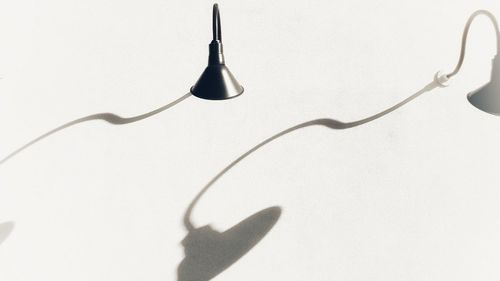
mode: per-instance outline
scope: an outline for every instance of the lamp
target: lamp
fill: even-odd
[[[488,11],[480,10],[472,14],[466,24],[462,39],[462,46],[459,61],[454,71],[449,74],[439,77],[444,81],[445,81],[457,74],[462,66],[464,61],[467,38],[471,24],[476,17],[480,15],[487,16],[493,24],[496,32],[497,44],[497,54],[493,60],[492,70],[490,82],[478,89],[468,94],[467,96],[470,103],[477,108],[485,112],[495,115],[500,115],[500,29],[497,21],[494,15]]]
[[[223,51],[221,28],[219,9],[217,4],[213,4],[213,17],[212,21],[213,35],[213,39],[209,46],[209,56],[208,65],[197,82],[189,91],[195,96],[203,99],[214,100],[223,100],[236,97],[243,93],[244,89],[238,82],[226,66]]]

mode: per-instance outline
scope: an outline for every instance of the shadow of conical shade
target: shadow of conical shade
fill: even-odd
[[[251,216],[224,232],[219,232],[213,229],[208,225],[191,230],[181,244],[185,247],[185,257],[178,267],[178,281],[206,281],[213,278],[225,270],[247,253],[271,230],[278,220],[281,214],[281,208],[277,207],[272,207],[263,210]]]

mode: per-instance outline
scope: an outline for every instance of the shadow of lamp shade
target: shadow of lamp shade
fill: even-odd
[[[271,207],[260,211],[245,219],[229,229],[223,232],[218,232],[208,225],[201,227],[191,229],[186,237],[182,242],[185,253],[185,257],[179,265],[177,272],[178,281],[207,281],[212,279],[228,268],[242,257],[261,241],[277,222],[281,215],[281,207]]]
[[[212,25],[213,29],[213,39],[209,46],[209,56],[208,65],[195,85],[191,88],[190,92],[195,96],[203,99],[212,100],[224,100],[239,96],[244,90],[226,66],[223,51],[221,28],[220,15],[218,5],[214,3],[213,8],[213,21]]]

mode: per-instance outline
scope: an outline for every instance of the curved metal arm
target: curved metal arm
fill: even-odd
[[[468,34],[472,23],[477,16],[482,15],[487,16],[492,22],[494,26],[496,32],[497,44],[497,54],[500,54],[500,29],[496,18],[491,12],[484,10],[478,10],[471,15],[466,24],[462,38],[461,51],[460,55],[459,60],[453,72],[446,74],[446,78],[450,78],[456,75],[460,70],[462,66],[464,61]]]
[[[219,9],[218,10],[218,5],[217,3],[213,5],[213,17],[212,21],[213,33],[213,40],[222,41],[221,25]]]

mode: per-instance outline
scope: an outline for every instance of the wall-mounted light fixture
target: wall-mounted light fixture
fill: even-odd
[[[213,39],[209,46],[209,54],[208,65],[197,82],[191,89],[190,91],[193,95],[203,99],[214,100],[224,100],[239,96],[244,90],[226,66],[223,51],[221,27],[220,15],[218,5],[214,3],[213,8],[212,30],[213,28]]]
[[[196,228],[191,221],[191,214],[198,201],[216,181],[241,161],[265,145],[278,138],[299,129],[314,125],[321,125],[334,129],[347,129],[371,122],[399,108],[424,93],[434,89],[439,86],[446,87],[448,81],[459,72],[464,62],[467,38],[473,20],[480,15],[485,15],[491,20],[495,28],[497,41],[497,54],[493,60],[493,64],[490,82],[479,89],[468,94],[468,99],[472,105],[485,112],[496,115],[500,115],[500,30],[496,18],[488,11],[480,10],[471,15],[465,27],[462,39],[462,46],[459,61],[453,72],[446,74],[437,73],[432,82],[413,95],[399,103],[379,113],[354,122],[342,122],[332,119],[318,119],[302,123],[282,131],[258,144],[237,158],[216,175],[200,192],[190,204],[184,216],[184,223],[188,231],[188,235],[184,242],[186,257],[179,266],[178,273],[178,280],[206,280],[211,279],[230,266],[255,246],[275,224],[281,213],[281,209],[275,207],[264,210],[248,218],[226,232],[218,232],[207,226]],[[226,67],[223,52],[220,17],[218,5],[214,3],[213,10],[213,39],[209,46],[209,58],[207,67],[195,85],[191,88],[190,93],[202,99],[215,100],[224,100],[239,96],[243,93],[243,88]],[[84,122],[94,120],[103,120],[112,124],[121,125],[139,121],[159,113],[177,104],[191,95],[187,94],[167,105],[147,113],[132,117],[125,118],[109,113],[96,114],[77,119],[48,132],[25,145],[0,161],[0,165],[27,147],[56,132],[71,126]],[[14,225],[10,223],[0,224],[0,244],[11,232]]]
[[[443,86],[447,86],[447,81],[459,72],[463,64],[465,56],[468,35],[472,23],[477,16],[482,15],[487,16],[493,24],[495,29],[497,42],[497,53],[493,60],[492,70],[490,82],[478,89],[468,94],[468,99],[471,104],[477,108],[485,112],[496,115],[500,115],[500,29],[497,21],[495,17],[491,12],[484,10],[480,10],[473,13],[468,20],[463,33],[461,49],[459,60],[456,67],[451,73],[442,75],[437,75],[437,81]]]
[[[122,125],[137,122],[150,117],[171,108],[192,95],[209,100],[224,100],[236,97],[243,93],[243,88],[237,81],[226,66],[223,53],[221,27],[218,5],[214,3],[213,8],[213,39],[209,46],[209,58],[207,67],[195,85],[190,90],[190,92],[173,101],[168,104],[149,112],[131,117],[122,117],[113,113],[101,113],[93,114],[73,120],[47,132],[29,142],[12,152],[2,159],[0,159],[0,166],[25,149],[53,134],[69,127],[85,122],[96,120],[102,120],[115,125]]]

